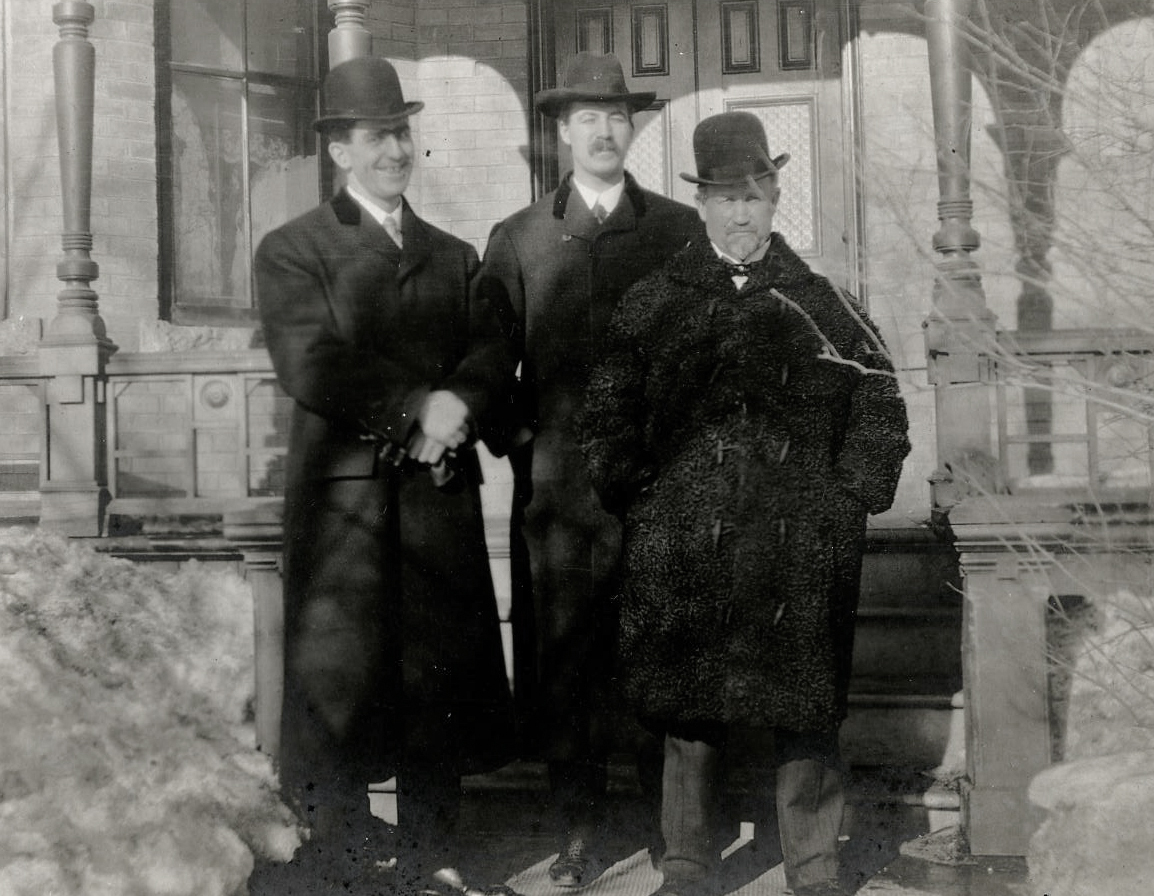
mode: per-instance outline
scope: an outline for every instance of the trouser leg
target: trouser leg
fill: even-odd
[[[551,790],[557,815],[558,828],[563,832],[579,832],[588,838],[592,836],[601,823],[602,804],[607,782],[607,767],[603,762],[595,761],[554,761],[548,763]]]
[[[427,878],[440,868],[456,864],[458,857],[453,840],[460,804],[460,780],[457,775],[437,765],[412,763],[400,768],[397,784],[398,818],[398,862],[405,876],[415,880]]]
[[[839,879],[838,842],[845,802],[836,731],[830,735],[806,735],[780,731],[774,733],[777,769],[775,796],[787,886],[792,888]]]
[[[666,849],[659,865],[666,881],[699,881],[706,877],[718,864],[719,852],[714,839],[714,820],[721,752],[719,745],[701,740],[667,734],[665,740],[664,764],[662,784],[661,829]]]
[[[398,861],[407,877],[425,878],[445,866],[455,864],[458,858],[454,840],[461,801],[461,782],[452,751],[454,733],[451,712],[443,707],[410,708],[405,720],[405,745],[397,775],[398,833],[400,845]]]

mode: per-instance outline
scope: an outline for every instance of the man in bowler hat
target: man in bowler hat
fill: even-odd
[[[786,881],[795,896],[840,896],[837,846],[844,805],[837,732],[845,715],[866,517],[890,507],[909,445],[905,408],[888,354],[876,329],[855,299],[809,269],[772,227],[781,191],[777,176],[789,155],[771,156],[761,120],[747,112],[727,112],[701,121],[693,134],[697,174],[681,176],[699,186],[695,201],[705,227],[698,239],[626,293],[607,330],[604,356],[591,377],[580,431],[593,482],[606,507],[624,520],[625,577],[621,593],[620,664],[626,697],[651,727],[665,732],[661,827],[665,843],[660,896],[696,896],[710,890],[725,842],[716,828],[722,755],[732,728],[760,728],[773,734],[776,809]]]
[[[514,589],[515,685],[519,712],[531,747],[546,760],[558,827],[558,858],[548,871],[554,884],[579,888],[592,882],[606,867],[601,831],[613,700],[609,682],[615,628],[613,602],[619,570],[620,524],[600,507],[588,479],[572,415],[582,403],[591,362],[612,313],[625,289],[685,244],[698,223],[691,208],[644,189],[624,169],[634,132],[633,115],[653,103],[654,92],[630,92],[617,57],[581,52],[570,60],[561,86],[537,93],[535,108],[557,121],[559,139],[571,149],[572,167],[557,189],[494,227],[486,249],[480,291],[506,312],[522,366],[519,393],[523,445],[510,454],[515,480],[512,532]]]
[[[285,672],[279,769],[282,791],[311,831],[309,839],[268,890],[278,892],[376,894],[387,884],[400,893],[437,890],[435,874],[455,858],[447,852],[458,807],[461,774],[496,768],[510,757],[511,705],[482,522],[475,440],[485,438],[494,409],[508,403],[515,365],[496,318],[469,289],[480,262],[473,247],[419,219],[404,197],[416,157],[409,121],[424,104],[405,100],[394,66],[379,57],[346,60],[328,73],[322,91],[323,113],[315,124],[346,184],[331,200],[265,236],[256,254],[255,270],[262,327],[279,382],[293,400],[284,518]],[[367,786],[397,775],[399,823],[395,839],[383,839],[384,825],[370,814]],[[381,862],[397,857],[396,872],[382,878]]]

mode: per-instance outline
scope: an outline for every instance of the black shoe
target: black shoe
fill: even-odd
[[[557,859],[550,867],[548,872],[551,880],[556,886],[574,889],[587,886],[601,876],[609,866],[592,848],[587,837],[578,833],[570,833],[566,838]]]
[[[326,844],[305,842],[288,863],[261,862],[256,865],[248,881],[248,891],[253,896],[389,896],[394,892],[392,873],[387,862],[379,861],[371,853],[348,849],[328,849]]]
[[[829,880],[811,884],[795,887],[792,890],[793,896],[849,896],[848,892],[843,888],[837,880]]]
[[[710,890],[708,880],[695,880],[672,878],[663,880],[662,884],[652,896],[705,896]]]
[[[431,878],[412,886],[397,891],[397,896],[521,896],[515,890],[503,884],[480,886],[466,883],[456,868],[446,867],[434,873]]]

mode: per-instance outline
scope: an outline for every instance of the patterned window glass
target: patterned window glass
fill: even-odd
[[[644,188],[669,196],[672,186],[669,175],[668,107],[663,105],[658,108],[636,113],[633,118],[635,131],[627,161],[628,170]]]
[[[815,169],[817,162],[816,148],[815,111],[813,103],[807,100],[760,104],[740,107],[761,119],[770,141],[769,149],[773,157],[787,151],[791,158],[780,174],[781,198],[773,226],[800,255],[820,254],[816,216],[817,208],[815,190],[818,173]]]

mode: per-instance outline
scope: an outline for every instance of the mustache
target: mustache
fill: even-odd
[[[591,146],[592,150],[597,152],[604,151],[608,151],[619,152],[618,146],[613,138],[598,137],[593,140]]]

